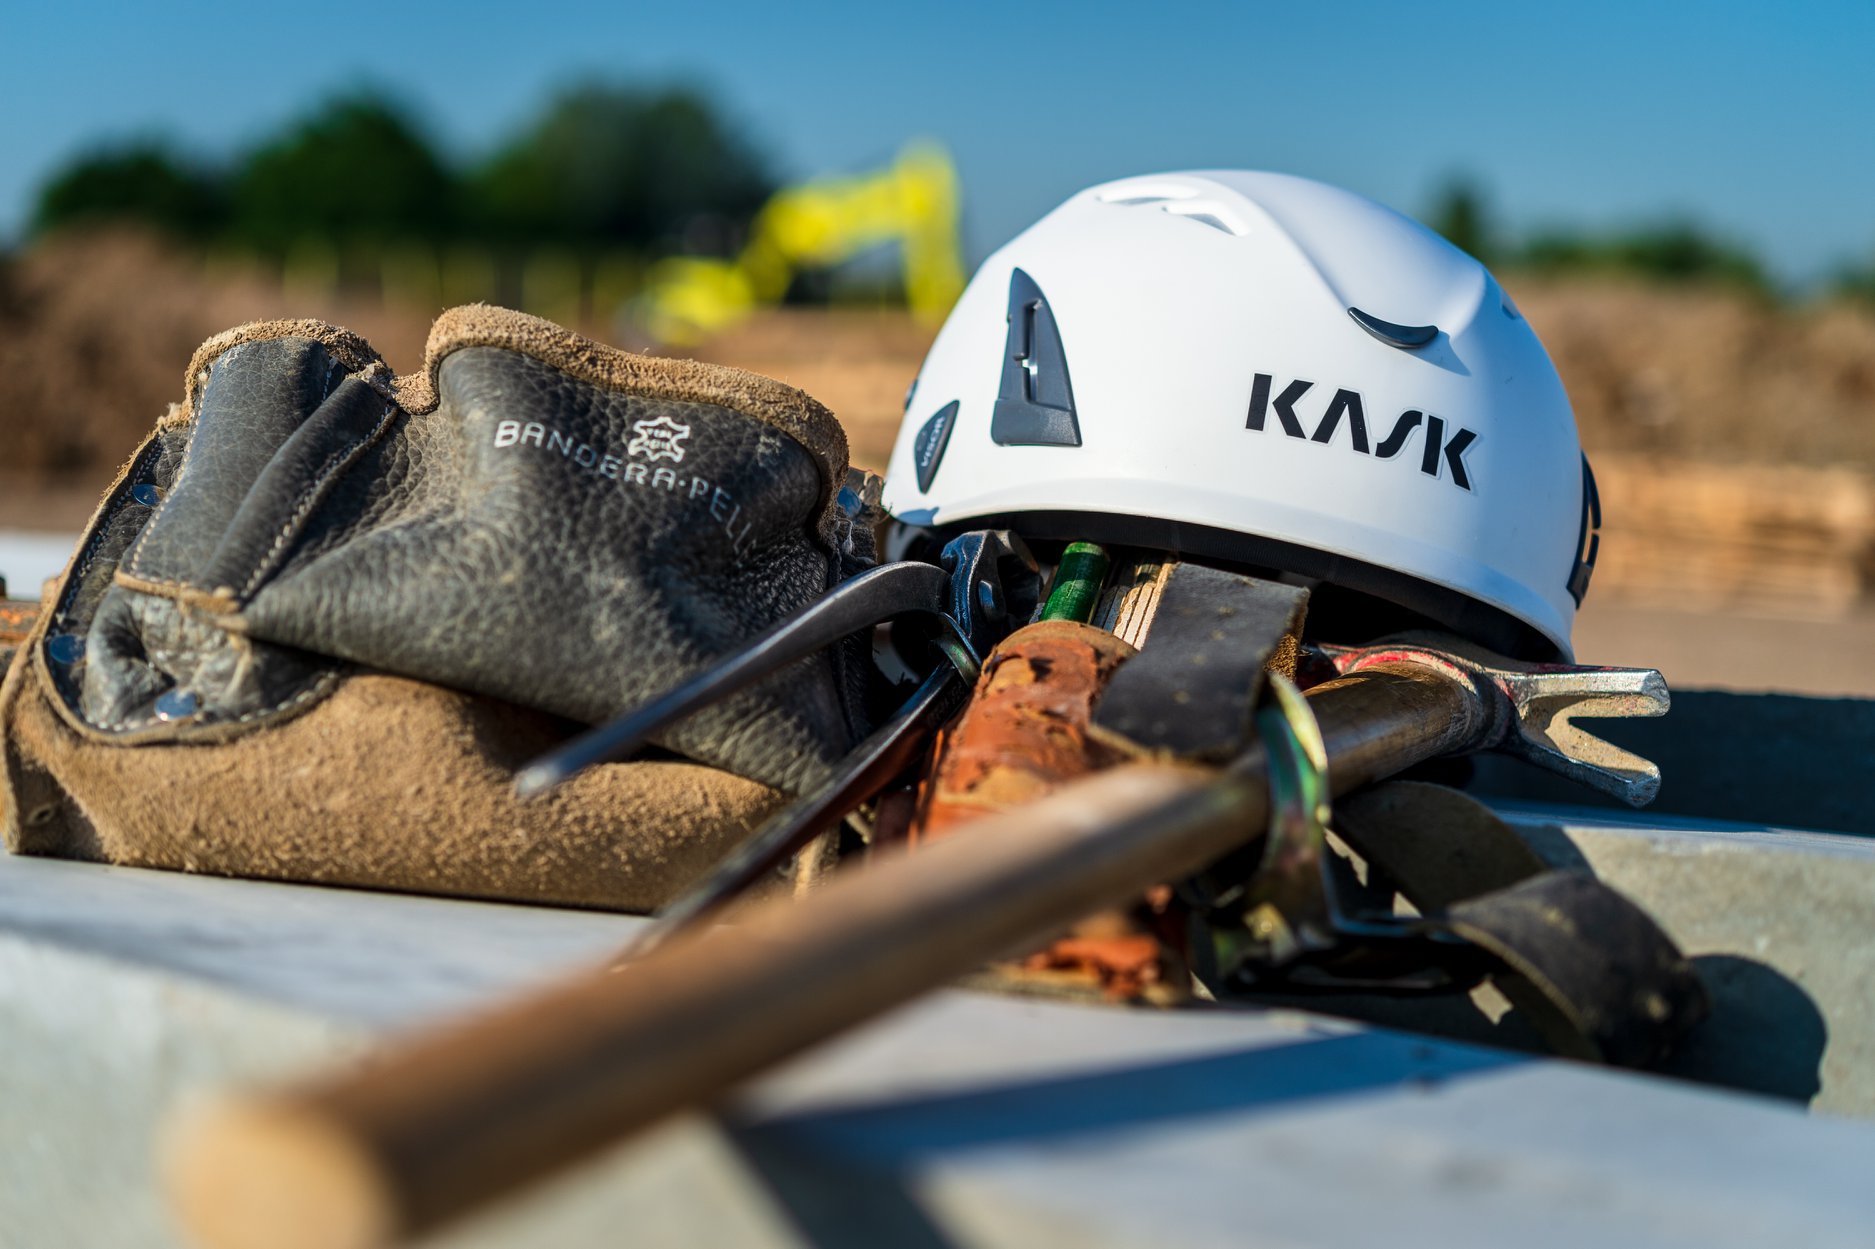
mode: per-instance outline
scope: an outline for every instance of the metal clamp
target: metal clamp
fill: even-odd
[[[1269,698],[1257,713],[1258,733],[1266,752],[1270,798],[1269,825],[1259,866],[1244,890],[1245,923],[1253,937],[1263,946],[1269,963],[1280,964],[1333,943],[1324,879],[1330,806],[1326,746],[1312,709],[1295,683],[1273,671],[1268,678]]]

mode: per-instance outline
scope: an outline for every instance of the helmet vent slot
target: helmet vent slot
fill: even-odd
[[[1099,195],[1100,202],[1117,206],[1138,206],[1190,199],[1199,194],[1198,188],[1167,183],[1133,183],[1110,188]]]
[[[1233,236],[1241,236],[1247,232],[1242,227],[1213,206],[1201,203],[1169,204],[1164,205],[1165,212],[1197,222]]]
[[[1413,350],[1426,346],[1436,339],[1440,331],[1436,325],[1412,326],[1398,324],[1381,319],[1354,307],[1348,307],[1348,315],[1370,335],[1388,345],[1407,350]]]
[[[1198,188],[1162,184],[1156,185],[1135,184],[1110,189],[1099,196],[1102,203],[1122,207],[1148,207],[1156,205],[1164,212],[1190,219],[1233,236],[1243,236],[1250,231],[1231,209],[1214,199],[1203,197]]]

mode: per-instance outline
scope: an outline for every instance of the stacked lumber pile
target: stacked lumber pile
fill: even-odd
[[[1606,520],[1594,586],[1596,596],[1687,610],[1739,610],[1784,616],[1837,618],[1875,595],[1875,480],[1868,473],[1842,468],[1713,465],[1629,455],[1604,455],[1595,460]]]

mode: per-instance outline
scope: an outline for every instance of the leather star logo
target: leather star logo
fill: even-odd
[[[627,446],[627,454],[655,460],[668,458],[674,462],[681,462],[685,455],[685,448],[680,444],[691,432],[691,426],[676,422],[667,416],[660,416],[654,419],[640,421],[633,423],[634,436]]]

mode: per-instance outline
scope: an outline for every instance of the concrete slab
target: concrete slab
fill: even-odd
[[[1613,816],[1577,808],[1503,804],[1501,808],[1550,861],[1560,866],[1585,866],[1646,909],[1694,961],[1713,998],[1713,1013],[1665,1069],[1692,1078],[1804,1100],[1817,1109],[1875,1119],[1875,890],[1875,840],[1751,824],[1652,815]]]
[[[1875,1125],[1804,1114],[1777,1102],[1274,1011],[1169,1014],[1121,1011],[944,992],[788,1065],[712,1116],[692,1116],[626,1146],[437,1243],[471,1249],[543,1244],[694,1243],[941,1246],[1366,1245],[1379,1241],[1463,1246],[1613,1244],[1646,1246],[1867,1245],[1875,1222]],[[622,917],[198,878],[0,856],[0,1151],[0,1243],[126,1249],[177,1244],[154,1195],[152,1138],[162,1118],[192,1091],[360,1050],[374,1035],[608,951],[639,922]]]
[[[259,882],[0,855],[0,930],[9,940],[139,969],[177,983],[203,982],[246,1000],[263,1001],[349,1026],[387,1028],[462,1008],[622,947],[644,920],[617,914]]]
[[[43,582],[61,571],[78,539],[76,534],[45,533],[14,530],[0,530],[0,578],[6,582],[8,593],[15,598],[37,599]]]

